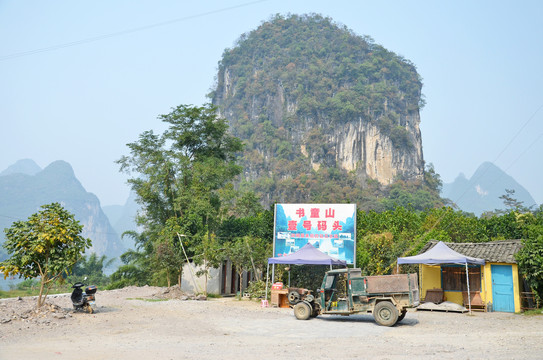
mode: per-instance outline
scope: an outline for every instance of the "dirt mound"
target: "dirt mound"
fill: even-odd
[[[172,287],[163,288],[158,292],[153,295],[154,298],[163,299],[168,299],[191,300],[207,300],[207,296],[200,294],[201,295],[196,295],[192,293],[186,293],[181,290],[178,286],[170,286]]]
[[[39,324],[43,324],[47,325],[59,319],[63,319],[71,317],[71,310],[63,308],[48,301],[41,308],[36,308],[36,298],[14,298],[0,302],[0,323],[6,323],[17,320]]]
[[[32,297],[0,299],[0,324],[5,324],[18,321],[29,324],[44,325],[54,325],[63,319],[71,318],[74,311],[70,299],[69,294],[55,294],[48,296],[45,304],[41,308],[36,309],[37,300],[35,296]],[[98,307],[97,311],[101,311],[105,308],[115,307],[118,303],[130,298],[135,299],[141,298],[150,299],[159,299],[170,300],[174,299],[183,300],[207,300],[206,295],[196,295],[192,293],[186,293],[180,290],[179,286],[173,286],[168,288],[149,286],[138,287],[134,286],[129,286],[120,289],[100,291],[96,294]]]

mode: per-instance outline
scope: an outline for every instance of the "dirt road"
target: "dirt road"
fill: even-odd
[[[24,309],[34,303],[29,300],[0,300],[0,359],[252,359],[412,359],[425,357],[431,359],[543,359],[543,316],[529,316],[501,313],[475,313],[471,316],[466,314],[410,311],[402,322],[391,328],[377,326],[370,314],[347,317],[324,316],[306,321],[296,320],[290,309],[262,308],[258,302],[228,298],[203,301],[173,299],[165,301],[149,301],[165,290],[152,287],[132,288],[97,292],[98,311],[94,314],[72,313],[69,297],[63,296],[55,298],[50,301],[60,307],[43,314],[24,313]]]

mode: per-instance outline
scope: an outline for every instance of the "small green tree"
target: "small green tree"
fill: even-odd
[[[272,245],[263,239],[259,237],[251,236],[245,236],[244,239],[250,261],[250,265],[254,273],[255,278],[260,281],[261,277],[261,274],[263,274],[266,268],[268,258],[271,257],[273,252]]]
[[[239,277],[240,300],[242,293],[243,288],[242,285],[243,275],[243,271],[247,269],[251,266],[251,262],[249,252],[248,252],[246,243],[244,238],[237,238],[236,240],[230,243],[226,249],[226,253],[228,257],[232,263]]]
[[[243,271],[253,271],[255,278],[260,279],[259,273],[262,273],[267,263],[267,259],[272,253],[271,245],[264,240],[260,238],[247,235],[247,236],[237,238],[231,242],[225,245],[225,253],[230,261],[231,261],[239,277],[240,293],[243,289],[242,285],[243,275]]]
[[[109,282],[109,278],[104,272],[104,268],[109,266],[113,263],[115,259],[107,260],[107,256],[103,255],[99,257],[96,253],[93,253],[88,256],[84,256],[78,261],[77,261],[72,270],[72,273],[68,279],[68,281],[73,282],[80,281],[84,276],[88,277],[88,283],[100,286],[105,285]]]
[[[154,247],[154,253],[151,262],[155,267],[153,277],[158,276],[159,278],[155,279],[156,283],[160,284],[160,277],[165,274],[166,278],[167,286],[170,287],[173,279],[177,278],[182,266],[182,259],[172,244],[168,241],[162,241],[160,242],[155,242]]]
[[[121,255],[120,259],[123,264],[110,276],[111,282],[107,289],[116,289],[131,285],[142,286],[150,283],[153,267],[152,260],[152,256],[154,249],[153,244],[146,235],[145,233],[138,233],[134,231],[127,231],[122,234],[122,237],[131,237],[134,241],[136,246],[135,250],[130,250]]]
[[[391,250],[393,247],[393,234],[389,232],[384,232],[384,233],[368,235],[361,239],[360,244],[361,246],[357,249],[359,265],[368,275],[380,275],[387,274],[391,269],[390,265],[396,260],[395,255]]]
[[[502,199],[504,204],[507,209],[506,211],[512,211],[510,210],[519,211],[525,211],[526,209],[523,204],[523,201],[520,201],[515,198],[515,190],[513,189],[505,189],[505,193],[498,198]]]
[[[204,292],[207,296],[207,287],[210,268],[218,268],[226,258],[224,250],[215,235],[208,233],[197,246],[196,249],[197,254],[194,258],[194,263],[197,265],[202,265],[203,269],[199,270],[195,275],[199,276],[205,275]]]
[[[5,277],[17,275],[26,279],[40,277],[41,281],[37,307],[41,307],[44,303],[49,291],[55,280],[60,279],[62,274],[66,274],[81,257],[85,250],[91,246],[91,240],[83,238],[80,234],[83,228],[75,219],[74,215],[65,210],[59,203],[54,203],[40,207],[41,211],[30,216],[27,221],[15,221],[11,227],[5,230],[7,240],[3,245],[11,257],[0,263],[0,270]]]
[[[536,238],[530,238],[522,240],[523,246],[516,256],[519,268],[524,275],[526,281],[533,291],[535,295],[538,309],[541,305],[541,302],[543,298],[543,235],[540,235]]]

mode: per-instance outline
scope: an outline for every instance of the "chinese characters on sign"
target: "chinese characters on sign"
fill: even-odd
[[[303,220],[303,226],[307,231],[311,231],[316,221],[317,230],[321,230],[324,231],[328,229],[327,221],[321,219],[332,219],[332,229],[342,231],[342,226],[339,221],[335,220],[335,209],[331,208],[325,209],[323,218],[321,218],[320,213],[321,209],[314,207],[310,207],[310,218],[315,220]],[[288,231],[297,231],[298,220],[288,220]],[[301,207],[296,210],[296,215],[300,218],[305,218],[305,211],[304,207]]]

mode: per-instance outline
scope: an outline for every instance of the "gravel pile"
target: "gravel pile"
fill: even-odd
[[[71,302],[69,294],[57,294],[48,296],[45,304],[41,308],[36,309],[37,300],[36,296],[32,297],[0,299],[0,324],[4,324],[17,321],[39,325],[50,325],[62,320],[71,318],[74,311]],[[96,295],[98,307],[98,311],[108,303],[107,298],[114,302],[132,297],[135,299],[196,300],[200,301],[208,299],[205,295],[196,295],[192,293],[186,293],[180,290],[178,286],[167,287],[167,288],[147,286],[140,287],[130,286],[121,289],[101,291],[99,290]]]
[[[6,299],[0,300],[0,324],[4,324],[13,321],[20,321],[24,323],[31,323],[41,325],[50,325],[57,322],[59,320],[70,318],[72,310],[60,306],[53,302],[59,297],[57,296],[47,301],[43,306],[38,309],[36,307],[37,301],[35,297]]]
[[[182,291],[178,286],[172,286],[160,290],[160,291],[153,295],[154,298],[163,299],[167,299],[190,300],[207,300],[206,296],[202,294],[198,295],[191,293],[186,293]]]

